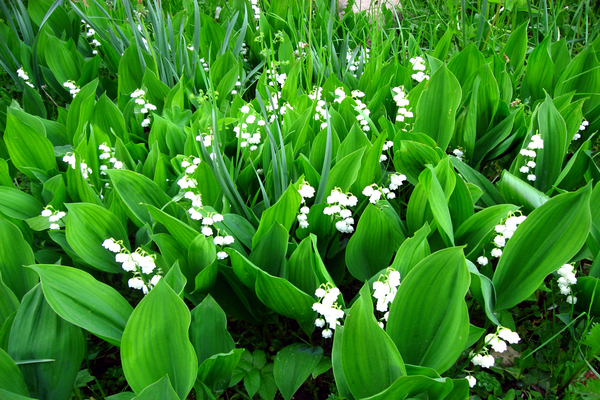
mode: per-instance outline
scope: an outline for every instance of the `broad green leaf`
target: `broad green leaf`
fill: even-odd
[[[347,385],[354,397],[360,399],[374,395],[386,389],[401,376],[406,375],[406,369],[402,358],[396,346],[389,336],[379,326],[373,314],[373,307],[369,287],[365,284],[360,292],[360,296],[348,312],[345,322],[341,346],[341,364]]]
[[[295,343],[284,348],[278,352],[275,358],[273,373],[276,384],[285,399],[290,400],[298,389],[310,375],[318,364],[322,357],[323,351],[322,347],[313,347],[299,343]]]
[[[555,66],[551,58],[551,49],[550,45],[551,37],[547,36],[529,55],[527,61],[527,66],[521,86],[521,99],[531,98],[530,103],[532,104],[537,100],[542,99],[546,96],[544,92],[552,94],[554,89],[553,84],[553,78],[555,74]]]
[[[27,387],[22,374],[12,358],[0,347],[0,388],[19,395],[28,396],[29,394]]]
[[[416,106],[414,132],[421,132],[426,134],[436,141],[437,145],[444,151],[450,142],[454,131],[455,115],[461,100],[461,88],[459,82],[444,64],[432,75],[419,99],[419,101]]]
[[[508,216],[508,213],[516,211],[518,207],[511,204],[501,204],[488,207],[474,214],[462,224],[458,228],[455,236],[457,245],[466,245],[465,252],[469,259],[474,256],[477,256],[480,250],[485,243],[482,242],[494,228],[497,225]]]
[[[124,329],[133,309],[125,299],[112,287],[98,281],[86,272],[71,267],[38,264],[30,267],[38,273],[41,279],[43,292],[47,302],[60,317],[84,329],[113,344],[119,346]]]
[[[508,202],[521,206],[524,212],[528,213],[539,207],[549,200],[549,197],[535,188],[531,186],[521,179],[516,176],[511,174],[508,170],[504,170],[499,184],[502,195],[506,200]]]
[[[278,222],[274,222],[270,228],[253,247],[249,260],[262,270],[274,276],[282,276],[286,268],[286,256],[288,245],[288,239],[289,235],[287,230]]]
[[[288,280],[295,286],[304,292],[310,294],[314,293],[320,283],[315,273],[316,264],[311,237],[303,239],[291,255],[288,261]]]
[[[10,316],[17,311],[20,305],[19,299],[16,296],[11,289],[6,286],[2,279],[1,272],[0,275],[0,329],[5,322]],[[0,344],[0,348],[2,347]]]
[[[0,211],[9,217],[22,220],[32,218],[40,215],[44,205],[37,199],[21,190],[12,187],[0,186]]]
[[[541,105],[537,113],[537,118],[540,135],[544,142],[543,149],[537,150],[538,154],[535,160],[537,165],[535,169],[536,179],[534,183],[535,188],[543,192],[547,192],[552,186],[560,174],[570,140],[567,136],[566,126],[564,120],[554,105],[550,97],[546,95],[546,99]],[[525,144],[530,143],[526,139]]]
[[[5,400],[38,400],[32,398],[14,393],[0,388],[0,398],[1,398]]]
[[[296,319],[305,332],[310,335],[314,329],[315,312],[311,309],[315,299],[294,286],[285,279],[272,276],[259,270],[256,280],[256,294],[261,302],[278,313],[285,316]]]
[[[504,199],[500,193],[492,184],[488,179],[476,170],[454,157],[450,157],[450,159],[457,172],[461,174],[468,183],[474,184],[480,188],[483,192],[480,200],[487,206],[504,203]]]
[[[163,377],[163,378],[148,386],[142,390],[138,396],[133,397],[133,399],[138,400],[152,400],[156,399],[167,400],[179,400],[180,398],[177,393],[173,388],[169,380],[168,374]]]
[[[406,362],[435,369],[438,373],[442,373],[452,366],[461,354],[469,332],[469,319],[465,296],[469,286],[470,279],[462,248],[454,247],[441,250],[427,257],[414,267],[403,280],[391,307],[386,330],[394,341]]]
[[[25,266],[35,264],[35,260],[33,252],[29,244],[25,241],[21,232],[14,224],[0,217],[0,271],[4,284],[16,295],[19,300],[39,282],[34,271],[26,269]]]
[[[393,262],[391,268],[399,272],[402,277],[406,276],[415,265],[425,258],[430,255],[430,249],[427,238],[431,231],[429,224],[425,223],[414,235],[412,238],[407,238],[400,246],[397,251]]]
[[[418,177],[427,164],[437,165],[440,160],[439,154],[431,147],[429,145],[413,141],[405,140],[400,140],[398,148],[394,153],[394,165],[396,170],[406,175],[408,180],[414,185],[418,185]]]
[[[37,179],[31,169],[38,170],[45,172],[57,168],[53,144],[45,137],[45,131],[39,132],[25,122],[20,118],[18,113],[9,108],[7,115],[6,130],[3,138],[6,144],[12,163],[22,172],[32,179]]]
[[[423,186],[424,190],[427,195],[428,202],[435,220],[438,224],[439,230],[447,246],[454,245],[454,235],[451,216],[443,189],[432,167],[428,165],[427,169],[424,170],[419,177],[419,181]]]
[[[292,224],[296,221],[296,217],[301,204],[301,197],[295,185],[290,185],[278,201],[272,206],[263,212],[261,217],[259,226],[252,240],[252,247],[254,248],[262,237],[271,227],[276,222],[280,223],[288,232],[291,228]]]
[[[591,316],[596,317],[600,316],[600,279],[589,276],[586,276],[577,278],[577,283],[574,291],[577,293],[577,308],[584,312],[590,311]]]
[[[126,325],[121,344],[121,356],[124,374],[130,386],[136,393],[140,393],[144,388],[160,379],[167,374],[175,390],[180,398],[186,398],[192,388],[197,375],[198,365],[196,353],[189,339],[190,313],[186,305],[168,285],[161,280],[146,296],[133,311]]]
[[[22,303],[12,325],[7,352],[15,361],[49,359],[55,361],[28,364],[24,364],[19,366],[31,395],[41,400],[60,399],[69,399],[73,387],[85,353],[85,342],[81,329],[64,320],[53,311],[44,298],[41,285],[38,285],[23,297]]]
[[[453,386],[452,379],[448,378],[433,378],[421,375],[407,375],[399,378],[387,389],[375,395],[362,399],[365,400],[377,400],[398,399],[411,398],[426,393],[428,399],[444,399],[446,395],[452,391]]]
[[[228,353],[234,349],[235,344],[231,336],[227,330],[227,322],[225,313],[212,297],[209,294],[201,303],[192,310],[191,315],[190,338],[196,352],[199,364],[201,364],[207,359],[214,355],[221,353]]]
[[[75,81],[79,80],[81,73],[83,61],[83,58],[76,48],[76,44],[71,39],[66,43],[57,38],[56,36],[48,35],[48,46],[45,51],[46,60],[50,69],[58,82],[61,85],[70,80]]]
[[[591,184],[575,192],[563,194],[552,198],[531,213],[524,222],[520,224],[516,232],[507,243],[493,277],[493,281],[497,294],[496,311],[503,310],[513,307],[528,298],[540,285],[547,275],[555,271],[572,258],[582,247],[588,235],[591,223],[591,215],[589,206],[591,190]]]
[[[527,28],[530,21],[526,21],[514,30],[514,31],[510,36],[501,53],[505,58],[514,72],[514,77],[518,77],[524,64],[525,57],[527,50]]]
[[[66,125],[67,129],[67,134],[72,143],[76,146],[83,140],[84,126],[88,124],[94,108],[95,103],[96,91],[98,84],[98,79],[95,80],[82,87],[73,100],[69,108]],[[86,161],[90,162],[93,161],[89,159]]]
[[[73,203],[67,205],[68,212],[65,231],[67,240],[72,249],[87,263],[97,269],[108,272],[117,273],[122,272],[121,265],[115,261],[115,254],[101,246],[105,240],[112,238],[116,241],[122,241],[122,247],[129,248],[129,242],[127,233],[119,220],[114,214],[102,207],[97,205],[85,203]]]
[[[402,241],[392,226],[393,222],[385,215],[383,211],[373,204],[368,204],[367,208],[359,220],[356,231],[350,239],[346,252],[345,259],[350,273],[359,280],[368,280],[377,272],[389,265],[394,253]]]
[[[350,400],[355,400],[348,386],[346,378],[344,374],[341,352],[344,326],[340,326],[335,329],[332,351],[332,367],[336,385],[339,393],[343,398]]]
[[[494,287],[490,279],[485,275],[481,274],[475,265],[471,261],[467,260],[467,264],[471,277],[471,283],[470,288],[471,292],[477,301],[483,308],[490,321],[499,326],[501,325],[494,313],[496,297]],[[471,343],[467,341],[466,347],[473,345],[479,338],[480,335]],[[473,331],[473,327],[471,325],[471,331]]]
[[[138,227],[142,227],[145,223],[152,224],[152,219],[146,205],[152,205],[161,210],[172,199],[152,181],[146,177],[133,171],[112,169],[107,172],[117,192],[127,207],[127,214]],[[175,205],[165,207],[165,211],[170,214],[175,212]]]
[[[92,113],[90,122],[92,125],[96,125],[104,132],[110,135],[114,134],[117,137],[125,141],[127,134],[127,130],[123,115],[116,105],[112,103],[105,92],[98,100]]]
[[[232,373],[238,364],[244,349],[234,349],[229,352],[216,354],[203,361],[198,370],[198,380],[200,381],[210,388],[214,392],[222,393],[229,385]]]
[[[335,187],[339,187],[344,192],[348,191],[357,178],[361,164],[361,159],[365,151],[363,147],[338,161],[330,171],[325,191],[325,196],[328,196]]]

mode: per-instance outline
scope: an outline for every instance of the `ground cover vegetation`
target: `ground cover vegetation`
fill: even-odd
[[[5,399],[399,399],[596,399],[600,397],[600,184],[597,131],[600,126],[600,16],[597,1],[405,1],[402,9],[385,7],[352,13],[353,2],[270,0],[230,1],[10,0],[0,2],[0,133],[0,398]]]

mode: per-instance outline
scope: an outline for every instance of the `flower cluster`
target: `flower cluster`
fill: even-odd
[[[331,338],[336,327],[336,326],[342,324],[338,320],[344,318],[344,312],[341,307],[337,302],[340,293],[339,289],[328,283],[320,286],[314,293],[319,300],[313,304],[312,309],[321,315],[315,320],[315,325],[320,328],[324,328],[326,324],[329,326],[322,331],[322,336],[325,338]]]
[[[277,87],[277,84],[280,88],[284,88],[283,87],[287,78],[287,74],[285,73],[279,74],[277,70],[279,64],[275,62],[271,62],[270,68],[266,69],[266,76],[270,78],[269,85],[273,87]]]
[[[266,125],[266,122],[255,113],[254,110],[246,105],[241,107],[240,112],[244,115],[240,120],[240,125],[233,128],[237,138],[241,139],[240,146],[242,148],[248,147],[250,152],[256,151],[261,141],[261,134],[258,128]]]
[[[213,239],[215,245],[221,248],[216,254],[219,261],[228,257],[228,253],[222,250],[223,246],[231,245],[236,240],[230,235],[221,235],[220,231],[214,224],[218,222],[222,222],[224,218],[221,214],[216,213],[202,218],[201,222],[202,226],[201,233],[208,237],[213,235],[213,228],[217,231],[217,235]]]
[[[379,325],[383,330],[384,326],[384,321],[387,321],[389,315],[388,308],[390,303],[393,302],[400,284],[400,272],[388,267],[386,275],[380,275],[379,279],[373,283],[373,291],[374,289],[373,297],[377,300],[376,309],[380,312],[385,313],[382,319],[380,320]]]
[[[128,286],[134,289],[142,290],[145,295],[155,286],[161,278],[160,269],[157,269],[155,262],[155,255],[149,254],[139,247],[135,252],[131,253],[126,247],[122,246],[122,241],[115,241],[114,238],[104,240],[102,246],[115,254],[115,261],[121,264],[123,270],[134,273],[134,277],[128,280]]]
[[[86,163],[85,163],[83,159],[80,163],[80,169],[81,173],[84,178],[84,179],[88,179],[89,175],[93,172],[91,168],[88,167]],[[76,163],[76,158],[74,153],[67,153],[62,159],[63,161],[68,163],[71,167],[73,169],[75,169]]]
[[[254,18],[257,22],[260,18],[260,13],[261,11],[259,6],[258,5],[258,0],[250,0],[252,11],[253,9],[254,14]],[[256,26],[257,31],[259,27],[260,26]]]
[[[314,92],[308,95],[309,99],[316,100],[316,105],[315,110],[314,119],[321,122],[320,129],[324,129],[327,128],[327,119],[329,115],[327,109],[325,100],[322,99],[322,89],[323,88],[319,87],[314,90]]]
[[[409,60],[409,61],[412,65],[412,70],[417,72],[411,75],[411,78],[417,81],[417,82],[421,82],[424,80],[429,80],[429,75],[427,75],[422,72],[426,70],[425,60],[421,57],[414,57]]]
[[[141,127],[147,127],[151,124],[150,115],[146,116],[150,111],[154,111],[158,108],[147,101],[145,96],[146,92],[141,89],[137,89],[132,93],[131,93],[130,97],[135,99],[135,103],[139,106],[139,111],[145,117],[141,123]]]
[[[496,225],[495,231],[498,235],[495,236],[493,240],[495,247],[490,253],[492,257],[499,258],[502,254],[502,248],[505,247],[506,243],[514,234],[517,228],[527,217],[523,215],[516,216],[512,215],[507,218],[503,224]],[[483,266],[487,265],[489,260],[484,256],[482,256],[477,259],[478,263]]]
[[[95,34],[96,33],[94,29],[82,19],[81,22],[86,25],[85,26],[85,34],[86,38],[88,38],[92,37],[90,44],[92,48],[92,53],[95,55],[99,54],[98,53],[97,47],[101,46],[101,44],[97,39],[93,38]]]
[[[581,124],[579,128],[579,131],[578,133],[574,134],[572,141],[575,141],[581,138],[581,134],[579,132],[580,132],[586,130],[589,125],[589,122],[584,120]]]
[[[69,92],[72,96],[74,98],[80,90],[80,89],[73,80],[69,80],[63,83],[63,87],[69,89]]]
[[[305,204],[307,198],[313,198],[316,190],[307,183],[308,182],[304,182],[300,185],[300,189],[298,191],[301,196],[301,204]],[[304,229],[308,227],[309,225],[307,218],[309,212],[309,208],[305,205],[300,208],[300,212],[297,218],[300,228]]]
[[[336,221],[335,226],[338,231],[344,233],[352,233],[354,230],[354,221],[351,210],[346,207],[353,207],[357,205],[358,199],[350,193],[343,193],[340,188],[336,187],[326,199],[328,206],[324,208],[323,213],[326,215],[331,215],[335,217]]]
[[[571,264],[565,264],[556,271],[560,276],[558,279],[558,284],[560,291],[562,295],[567,295],[566,301],[570,304],[576,304],[577,298],[572,295],[571,286],[577,283],[577,279],[575,275],[574,268]]]
[[[494,351],[498,353],[502,353],[506,351],[508,347],[506,342],[514,345],[520,341],[519,333],[513,332],[509,329],[501,326],[496,333],[486,335],[483,349],[477,354],[471,360],[474,365],[478,365],[487,368],[494,366],[495,360],[493,356],[489,354],[489,349],[485,346],[489,346]]]
[[[463,161],[464,159],[464,153],[463,149],[459,147],[459,148],[453,150],[452,153],[458,160]]]
[[[407,95],[403,86],[399,87],[395,87],[391,89],[394,94],[393,98],[398,108],[396,119],[396,121],[400,122],[404,122],[406,118],[413,118],[414,114],[410,111],[409,104],[409,100],[405,97]]]
[[[393,148],[393,142],[391,141],[387,141],[383,144],[382,149],[382,153],[389,150],[392,146]],[[380,157],[379,161],[382,162],[384,162],[388,160],[388,156],[384,154],[383,153]]]
[[[354,77],[357,77],[356,71],[357,72],[360,65],[360,58],[362,57],[364,63],[368,62],[370,54],[370,48],[364,48],[358,53],[356,57],[353,58],[353,53],[347,53],[346,60],[348,65],[348,69]]]
[[[287,109],[293,109],[293,107],[286,101],[280,108],[279,104],[280,96],[278,93],[272,93],[271,96],[271,101],[267,102],[265,106],[266,110],[270,113],[272,113],[269,118],[269,122],[273,122],[275,119],[275,115],[274,113],[278,111],[280,115],[285,115]]]
[[[181,167],[184,168],[184,175],[177,182],[181,189],[191,189],[197,187],[197,181],[192,177],[197,167],[201,162],[200,158],[192,156],[183,159],[181,163]],[[186,192],[185,197],[189,199]]]
[[[41,213],[41,216],[47,217],[49,222],[50,222],[49,229],[56,230],[60,229],[59,221],[67,214],[63,211],[56,211],[52,206],[48,205]]]
[[[114,149],[109,147],[106,143],[103,143],[97,148],[103,152],[98,157],[101,163],[99,167],[101,175],[106,175],[106,170],[109,169],[111,163],[113,169],[123,169],[123,162],[116,160]],[[107,164],[104,164],[105,160],[109,160]]]
[[[540,136],[541,135],[537,134],[532,136],[531,141],[528,145],[527,148],[521,149],[520,154],[526,158],[526,164],[520,167],[519,172],[527,174],[527,179],[530,181],[536,181],[536,175],[532,171],[536,166],[534,159],[536,158],[537,154],[535,150],[543,148],[543,141]]]
[[[362,98],[366,95],[362,91],[356,90],[351,91],[351,95],[354,100],[356,104],[353,109],[359,114],[355,117],[361,126],[361,129],[366,132],[370,131],[370,127],[369,122],[364,118],[370,116],[370,110],[368,109],[366,104],[362,102],[361,98]]]
[[[381,198],[384,194],[388,200],[396,198],[394,191],[404,184],[407,179],[404,174],[397,173],[389,174],[389,183],[388,187],[379,187],[378,185],[374,184],[365,187],[362,192],[363,196],[369,197],[369,201],[373,204],[376,204]]]
[[[309,45],[300,41],[301,42],[298,42],[297,48],[294,52],[294,55],[296,58],[305,57],[307,53],[306,53],[305,49],[309,47]]]
[[[29,77],[24,71],[21,67],[17,70],[17,74],[19,78],[23,79],[24,83],[32,88],[35,86],[30,82],[29,81]]]

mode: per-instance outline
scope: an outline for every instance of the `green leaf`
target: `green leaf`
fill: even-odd
[[[197,375],[198,365],[197,358],[192,344],[189,339],[190,312],[185,304],[167,284],[161,280],[136,307],[130,317],[123,334],[121,345],[121,356],[124,374],[131,388],[137,393],[167,374],[176,392],[181,399],[186,398],[192,388]]]
[[[419,182],[422,184],[426,194],[435,220],[441,229],[439,230],[447,246],[454,245],[454,234],[450,212],[444,191],[432,166],[428,165],[419,177]]]
[[[18,189],[12,187],[0,186],[0,211],[9,217],[21,220],[32,218],[40,215],[43,208],[43,204],[32,196]]]
[[[483,209],[472,216],[459,226],[455,235],[457,245],[466,245],[465,251],[468,258],[479,255],[481,248],[485,245],[484,240],[495,227],[497,225],[508,216],[508,213],[516,211],[518,207],[511,204],[500,204]]]
[[[280,314],[297,320],[304,331],[310,335],[314,329],[315,312],[311,309],[314,302],[313,297],[303,292],[294,286],[285,279],[272,276],[259,270],[256,280],[256,294],[260,301],[270,308]]]
[[[349,400],[355,400],[348,386],[346,378],[344,374],[341,352],[344,326],[338,326],[335,331],[332,352],[332,365],[336,386],[340,395]]]
[[[30,394],[41,400],[58,399],[69,399],[72,390],[85,353],[85,342],[81,329],[64,320],[53,311],[44,298],[41,285],[38,285],[23,297],[22,303],[13,322],[9,339],[7,353],[17,362],[24,360],[52,359],[52,362],[25,364],[19,366],[29,390]]]
[[[443,373],[454,364],[462,352],[468,336],[469,328],[469,319],[465,296],[469,286],[469,274],[462,248],[454,247],[441,250],[429,256],[416,265],[404,279],[391,306],[386,330],[397,345],[401,355],[408,363],[433,368],[439,373]]]
[[[285,399],[290,400],[298,389],[310,375],[318,364],[322,357],[323,351],[322,347],[313,347],[299,343],[295,343],[284,348],[278,352],[275,358],[273,371],[276,384]]]
[[[108,272],[117,273],[122,272],[121,265],[115,261],[115,254],[101,246],[105,240],[112,238],[116,241],[122,241],[122,246],[129,248],[129,242],[127,233],[119,220],[114,214],[102,207],[97,205],[86,203],[73,203],[66,205],[69,211],[67,217],[65,233],[67,241],[73,250],[87,263],[97,269]]]
[[[326,187],[324,193],[327,197],[335,187],[339,187],[343,192],[347,192],[355,181],[358,175],[361,164],[361,159],[366,149],[362,148],[348,155],[338,162],[335,165],[330,171]]]
[[[77,50],[75,43],[71,39],[66,43],[57,38],[56,36],[48,35],[48,47],[46,47],[45,52],[46,60],[50,69],[60,85],[70,80],[75,81],[79,80],[81,73],[83,61],[83,58]]]
[[[213,298],[209,294],[198,306],[192,310],[191,315],[190,338],[196,352],[199,364],[201,364],[210,357],[219,353],[228,353],[234,349],[235,344],[231,336],[227,330],[227,322],[225,313]]]
[[[27,387],[22,374],[12,358],[0,347],[0,388],[19,395],[28,396],[29,394]]]
[[[400,246],[397,251],[393,262],[391,268],[399,272],[402,277],[406,276],[415,265],[425,258],[430,255],[430,249],[427,238],[431,231],[429,224],[425,223],[415,234],[412,238],[407,238]]]
[[[280,224],[289,232],[296,218],[302,199],[295,185],[290,185],[278,201],[272,206],[263,212],[258,229],[252,240],[252,247],[254,248],[262,237],[272,226],[276,221]]]
[[[145,223],[152,224],[152,218],[146,206],[147,205],[152,205],[161,210],[172,199],[152,181],[143,175],[132,171],[111,169],[107,172],[117,192],[127,207],[127,214],[136,225],[141,228]],[[175,206],[172,204],[166,208],[167,213],[174,214]]]
[[[401,376],[406,375],[406,369],[402,358],[396,346],[389,336],[379,326],[373,314],[373,306],[368,285],[363,285],[359,297],[349,311],[345,321],[341,347],[341,362],[347,385],[354,397],[360,399],[374,395],[386,389]]]
[[[448,378],[433,378],[421,375],[410,375],[406,376],[402,376],[395,381],[389,388],[373,396],[362,399],[365,400],[375,400],[398,399],[412,398],[425,393],[428,399],[445,399],[445,396],[452,391],[453,386],[452,379]]]
[[[426,144],[407,140],[400,140],[398,148],[400,149],[395,151],[393,163],[397,171],[401,171],[413,185],[417,185],[419,176],[427,164],[437,165],[440,160],[440,156],[435,150],[435,149]]]
[[[6,144],[11,160],[15,167],[32,179],[37,179],[30,169],[36,169],[45,172],[57,168],[53,144],[45,137],[45,131],[39,132],[31,126],[26,123],[20,116],[19,112],[9,108],[7,114],[6,130],[3,138]]]
[[[179,400],[180,398],[177,393],[173,388],[169,380],[168,374],[164,376],[164,377],[152,384],[143,389],[138,396],[133,397],[133,399],[138,400],[152,400],[156,399],[167,400]]]
[[[538,151],[538,155],[535,160],[537,165],[535,169],[536,180],[534,183],[535,188],[543,192],[547,192],[553,185],[560,174],[570,140],[567,136],[566,123],[554,105],[550,97],[547,95],[545,100],[541,105],[537,113],[537,118],[540,135],[544,142],[543,148]],[[524,144],[528,144],[530,140],[526,140]]]
[[[492,184],[488,179],[476,170],[470,167],[470,166],[454,157],[450,157],[451,162],[456,169],[458,173],[462,175],[466,181],[479,187],[483,191],[483,195],[481,196],[481,200],[486,206],[490,206],[503,203],[505,202],[500,193]]]
[[[380,270],[389,266],[391,260],[402,240],[396,233],[391,220],[385,215],[383,211],[373,204],[368,204],[367,208],[359,220],[356,231],[350,239],[346,252],[345,259],[350,273],[356,278],[360,280],[367,280]]]
[[[9,287],[5,285],[0,274],[0,329],[11,315],[17,311],[20,305],[19,300]],[[0,348],[2,347],[0,344]]]
[[[38,279],[34,271],[29,270],[23,267],[27,265],[35,264],[35,260],[33,252],[29,244],[25,241],[21,232],[14,224],[0,217],[0,271],[4,284],[16,295],[19,300],[38,283]]]
[[[507,202],[521,206],[524,212],[528,213],[539,207],[550,199],[549,197],[524,181],[511,173],[507,170],[504,170],[499,184],[502,195]]]
[[[248,259],[262,270],[274,276],[281,276],[285,270],[286,262],[286,256],[288,245],[288,239],[289,235],[287,230],[280,224],[275,221],[270,228],[253,247],[252,253]]]
[[[532,212],[524,222],[520,224],[517,230],[507,243],[493,277],[493,281],[497,294],[496,311],[511,308],[529,297],[540,285],[546,276],[556,270],[571,259],[582,247],[588,234],[591,224],[591,215],[589,206],[591,191],[591,184],[575,192],[563,194],[553,198]]]
[[[244,349],[234,349],[227,353],[221,353],[214,355],[203,361],[198,370],[198,380],[202,382],[214,392],[221,393],[228,387],[230,382],[232,373],[238,364]]]
[[[503,49],[502,54],[508,62],[510,67],[514,70],[514,75],[515,77],[519,76],[524,64],[525,57],[527,50],[527,36],[528,34],[527,29],[529,22],[528,20],[514,30]]]
[[[460,84],[454,75],[453,75],[444,64],[432,75],[420,97],[416,106],[414,131],[424,133],[434,139],[439,147],[444,151],[448,146],[454,133],[455,117],[462,95]]]
[[[38,273],[41,279],[43,291],[47,302],[60,317],[84,329],[113,344],[119,346],[124,329],[133,309],[125,299],[112,287],[98,281],[86,272],[71,267],[38,264],[30,267]]]

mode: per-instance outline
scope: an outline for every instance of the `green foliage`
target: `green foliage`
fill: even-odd
[[[206,1],[194,0],[74,2],[13,0],[0,3],[0,357],[0,398],[217,399],[317,397],[356,399],[426,398],[588,398],[597,390],[600,274],[600,198],[597,130],[600,126],[599,18],[592,2],[470,1],[407,1],[401,9],[383,7],[356,13],[328,1]]]

